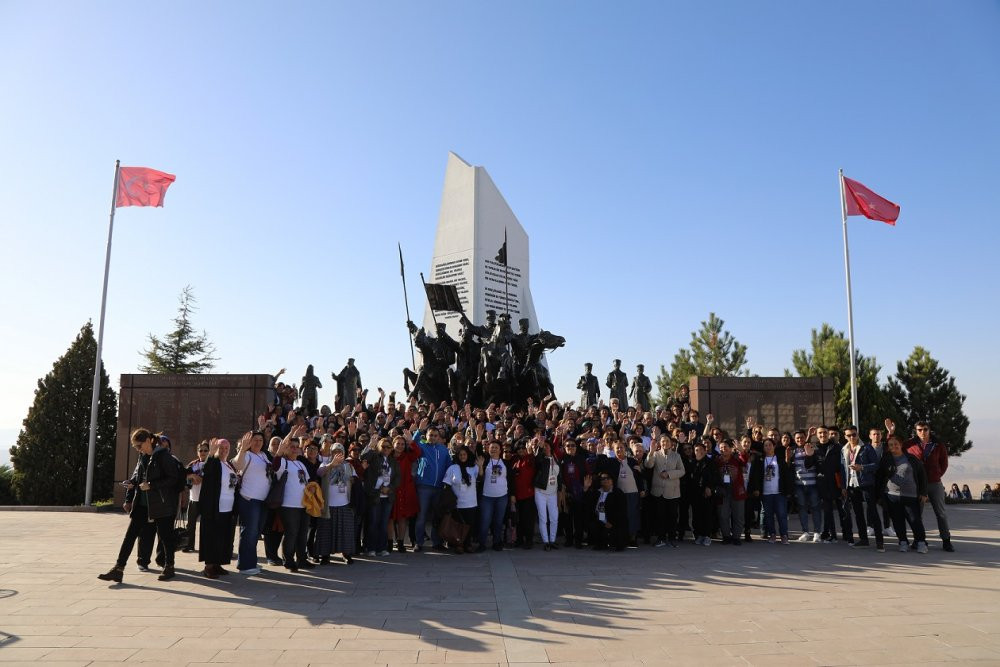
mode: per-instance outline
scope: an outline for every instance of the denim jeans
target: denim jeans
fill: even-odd
[[[369,552],[380,552],[386,550],[387,542],[387,527],[394,500],[394,496],[380,496],[370,500],[368,516],[368,522],[365,533],[365,549]]]
[[[426,534],[426,525],[432,513],[433,505],[437,498],[441,488],[424,485],[417,485],[417,492],[419,504],[419,508],[415,526],[415,545],[420,546],[424,545]],[[438,546],[443,543],[437,532],[437,529],[431,520],[431,540],[433,546]]]
[[[265,511],[263,500],[249,500],[237,495],[236,501],[240,522],[240,537],[238,551],[238,570],[245,570],[257,567],[257,544],[262,528]]]
[[[784,495],[779,493],[775,494],[767,494],[762,496],[763,501],[764,525],[765,533],[769,536],[773,536],[788,537],[788,531],[787,500]],[[778,532],[775,532],[775,518],[777,518]]]
[[[803,533],[809,533],[809,517],[812,516],[813,532],[818,533],[822,531],[822,514],[818,490],[815,485],[808,485],[796,484],[796,496],[800,521]]]
[[[479,544],[483,547],[487,546],[487,535],[492,529],[494,547],[503,544],[503,522],[509,501],[508,496],[490,497],[483,495],[480,500],[480,511]]]

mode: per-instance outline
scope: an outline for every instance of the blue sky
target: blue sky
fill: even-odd
[[[653,369],[669,361],[712,310],[747,348],[752,373],[779,376],[821,322],[847,329],[837,168],[903,206],[897,228],[855,217],[850,224],[857,347],[890,369],[920,343],[958,378],[978,451],[1000,452],[995,385],[1000,365],[989,344],[998,326],[998,156],[1000,152],[1000,5],[994,2],[685,3],[211,3],[137,4],[0,2],[0,240],[7,252],[3,264],[0,436],[12,443],[36,385],[88,318],[97,320],[114,159],[177,174],[163,209],[121,209],[116,220],[104,360],[113,378],[136,370],[147,332],[166,333],[182,286],[193,284],[201,308],[195,317],[219,348],[219,372],[272,372],[285,365],[296,380],[311,362],[324,377],[354,355],[366,382],[397,388],[408,357],[395,247],[402,241],[409,271],[411,311],[421,312],[416,272],[428,270],[448,150],[486,168],[531,237],[533,295],[542,326],[567,337],[569,344],[548,358],[558,393],[568,399],[585,360],[603,375],[614,357]]]

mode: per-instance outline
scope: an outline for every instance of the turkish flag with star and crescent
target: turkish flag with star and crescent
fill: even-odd
[[[900,212],[900,206],[880,196],[862,184],[847,177],[843,177],[845,192],[847,216],[862,215],[870,219],[881,221],[894,226]]]
[[[118,187],[115,207],[134,206],[149,206],[162,207],[167,188],[175,181],[175,175],[144,167],[120,167]]]

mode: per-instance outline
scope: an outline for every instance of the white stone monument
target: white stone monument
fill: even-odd
[[[510,313],[512,329],[517,332],[519,318],[526,317],[530,319],[529,332],[536,333],[539,329],[530,289],[528,236],[485,169],[470,165],[454,153],[449,152],[441,206],[430,273],[425,277],[428,283],[455,284],[466,315],[476,324],[484,324],[487,309]],[[460,327],[460,315],[456,313],[435,312],[438,322],[445,322],[449,335],[457,339]],[[504,243],[505,229],[507,241],[507,291],[505,295],[505,266],[496,260]],[[426,306],[423,325],[429,333],[435,329],[430,309]]]

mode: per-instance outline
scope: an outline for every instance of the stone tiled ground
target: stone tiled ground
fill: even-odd
[[[929,555],[853,551],[844,545],[795,544],[785,547],[762,544],[632,550],[621,554],[533,550],[471,556],[409,554],[328,567],[295,576],[273,567],[259,577],[210,581],[194,575],[195,557],[178,554],[179,577],[164,584],[130,566],[123,585],[109,585],[96,579],[112,562],[127,521],[122,515],[0,511],[0,663],[101,665],[146,661],[186,664],[232,662],[282,665],[455,663],[495,665],[562,662],[575,664],[813,665],[970,662],[1000,664],[1000,506],[950,508],[958,552],[946,555],[933,538]]]

